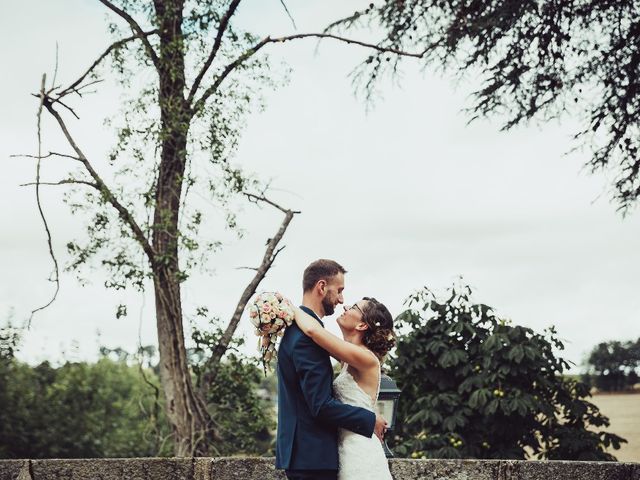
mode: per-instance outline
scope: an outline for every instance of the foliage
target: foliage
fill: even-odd
[[[384,31],[380,46],[423,52],[424,61],[480,80],[482,86],[473,94],[474,102],[469,111],[472,118],[495,115],[505,118],[503,129],[509,129],[535,119],[546,121],[558,118],[567,113],[583,122],[575,138],[592,147],[594,153],[586,166],[593,171],[614,172],[613,196],[622,212],[628,211],[640,195],[639,123],[640,119],[640,12],[634,2],[587,0],[561,2],[553,0],[531,1],[494,0],[470,2],[466,0],[386,0],[337,23],[335,28],[371,25]],[[358,72],[368,92],[372,92],[378,78],[386,71],[397,72],[399,59],[384,53],[374,53],[362,65]]]
[[[600,429],[609,425],[608,419],[587,399],[590,395],[587,385],[561,376],[568,363],[555,355],[554,350],[564,348],[552,327],[543,334],[498,318],[491,307],[471,302],[469,287],[453,287],[447,301],[439,301],[426,287],[407,299],[408,308],[396,320],[401,332],[391,366],[391,375],[398,383],[402,391],[398,414],[398,426],[393,448],[396,453],[403,456],[438,458],[500,458],[521,459],[530,455],[548,459],[597,460],[614,460],[613,456],[604,451],[605,447],[619,448],[624,439]]]
[[[87,236],[81,241],[69,241],[66,246],[72,260],[67,268],[79,273],[98,264],[107,272],[105,287],[117,289],[154,287],[161,378],[176,456],[202,455],[219,438],[202,400],[194,391],[186,358],[181,287],[196,266],[207,269],[213,253],[226,238],[225,227],[237,233],[234,201],[266,202],[286,215],[277,233],[268,240],[262,262],[240,297],[236,311],[240,313],[280,251],[277,247],[295,213],[265,198],[264,188],[231,163],[247,115],[261,104],[261,90],[282,83],[265,54],[254,55],[273,38],[263,39],[238,27],[234,16],[241,0],[199,2],[194,0],[100,0],[101,4],[115,16],[109,27],[115,39],[81,77],[67,87],[41,84],[38,129],[40,134],[40,114],[43,109],[51,113],[74,155],[55,153],[46,156],[76,159],[75,166],[57,185],[72,185],[66,199],[73,212],[84,214]],[[116,140],[104,172],[97,173],[95,160],[87,156],[68,128],[61,112],[75,113],[69,96],[82,96],[86,89],[98,83],[107,59],[112,62],[111,73],[126,97],[117,120],[109,123],[116,129]],[[236,313],[227,324],[227,335],[221,338],[213,363],[219,363],[240,318]],[[117,318],[127,315],[127,305],[117,306]],[[226,215],[206,215],[209,206]],[[56,256],[50,247],[50,252],[57,270]]]
[[[216,455],[254,454],[259,455],[272,454],[273,432],[275,428],[275,418],[274,405],[270,385],[266,384],[256,359],[243,356],[236,348],[244,343],[242,339],[234,339],[229,351],[219,364],[215,366],[216,372],[215,382],[207,382],[203,394],[208,409],[222,439],[214,446]],[[206,331],[194,328],[192,337],[196,345],[190,352],[190,357],[197,380],[196,384],[202,386],[211,366],[206,353],[216,346],[223,332],[214,319]]]
[[[11,373],[11,367],[14,361],[14,353],[19,345],[20,339],[19,332],[15,331],[10,323],[5,326],[0,327],[0,458],[5,458],[5,430],[10,423],[13,412],[11,408],[7,408],[11,402],[9,386],[12,382]]]
[[[172,456],[171,429],[164,414],[157,365],[151,365],[156,358],[153,347],[143,347],[135,356],[120,348],[100,348],[101,356],[97,363],[69,362],[55,368],[47,362],[32,367],[4,353],[0,358],[0,458],[71,458]],[[204,396],[223,437],[215,453],[221,455],[243,454],[258,455],[269,453],[272,447],[274,420],[272,399],[267,395],[260,369],[253,363],[232,352],[222,361],[218,380]],[[7,329],[2,329],[0,337],[0,346],[6,346],[6,338],[16,348],[18,336],[7,335]],[[9,351],[2,347],[0,353]]]
[[[55,369],[47,361],[33,367],[13,359],[2,367],[3,394],[0,398],[2,417],[0,424],[0,458],[46,458],[123,457],[169,455],[171,445],[161,445],[156,435],[158,427],[167,436],[168,427],[164,418],[155,419],[149,414],[155,410],[153,390],[145,382],[138,367],[103,357],[95,363],[68,362]],[[159,381],[150,371],[146,375],[157,386]]]
[[[635,341],[612,341],[600,343],[592,349],[587,360],[588,370],[585,379],[591,381],[599,389],[605,391],[619,391],[631,387],[638,382],[638,369],[640,369],[640,338]]]
[[[11,317],[6,326],[0,327],[0,362],[6,362],[13,359],[15,351],[19,346],[21,338],[19,330],[13,327],[11,323]]]
[[[122,0],[115,3],[136,19],[145,31],[153,31],[180,7],[181,30],[164,46],[160,34],[149,35],[150,44],[166,56],[159,59],[167,65],[155,66],[147,56],[145,43],[141,41],[123,43],[112,50],[111,65],[106,63],[92,71],[90,78],[97,80],[107,68],[123,92],[122,108],[105,123],[113,129],[115,136],[109,159],[112,193],[122,200],[149,238],[154,230],[169,228],[174,215],[178,215],[177,243],[181,281],[186,281],[195,267],[206,272],[211,268],[212,253],[218,251],[226,238],[224,228],[241,235],[236,219],[238,194],[257,186],[255,179],[234,166],[232,162],[248,114],[263,107],[263,89],[273,89],[287,82],[286,69],[271,65],[267,55],[255,56],[240,64],[232,75],[198,106],[184,112],[184,106],[162,96],[160,85],[169,83],[168,78],[194,81],[211,51],[211,39],[215,38],[228,6],[225,2],[167,1],[163,13],[159,3],[155,6],[135,0]],[[67,268],[81,276],[90,268],[98,264],[109,273],[104,286],[116,289],[131,287],[142,290],[153,274],[148,258],[141,254],[139,240],[112,205],[107,194],[80,185],[68,192],[66,200],[74,213],[85,213],[87,239],[68,241],[67,250],[71,258]],[[161,211],[157,194],[163,145],[171,134],[172,127],[188,132],[184,155],[184,174],[178,179],[182,186],[182,199],[175,211]],[[257,36],[230,23],[226,27],[224,38],[207,73],[194,93],[203,93],[216,79],[215,75],[259,41]],[[118,21],[108,25],[115,42],[131,35],[129,24]],[[212,205],[223,215],[207,213]],[[76,176],[90,181],[85,172],[79,171]],[[179,93],[184,101],[189,91]]]
[[[259,389],[262,379],[262,371],[256,364],[248,362],[234,353],[229,353],[221,363],[216,382],[212,386],[205,394],[205,398],[222,439],[216,446],[219,455],[253,454],[262,455],[273,454],[272,447],[273,437],[272,433],[275,429],[274,413],[274,404],[267,398],[263,398]]]

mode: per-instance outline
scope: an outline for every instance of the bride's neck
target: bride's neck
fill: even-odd
[[[364,346],[363,338],[361,333],[357,331],[347,332],[343,332],[343,339],[348,342],[359,346]]]

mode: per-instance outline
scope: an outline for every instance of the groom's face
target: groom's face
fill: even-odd
[[[324,309],[325,315],[331,315],[335,312],[335,308],[338,304],[342,304],[344,301],[343,295],[344,285],[344,274],[339,273],[329,279],[325,287],[325,295],[322,301],[322,304]]]

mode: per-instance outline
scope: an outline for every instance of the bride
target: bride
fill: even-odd
[[[393,331],[393,319],[388,309],[374,298],[366,297],[349,307],[344,306],[344,312],[336,320],[342,332],[344,340],[324,329],[314,318],[299,308],[295,307],[295,321],[304,334],[342,363],[342,370],[333,383],[335,397],[342,402],[367,409],[375,413],[381,378],[381,360],[395,344],[395,335]],[[340,428],[338,445],[339,465],[338,480],[368,479],[373,480],[391,480],[392,478],[380,440],[374,434],[369,438]]]

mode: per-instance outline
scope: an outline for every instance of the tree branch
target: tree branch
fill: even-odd
[[[363,10],[357,11],[352,14],[348,16],[335,21],[328,25],[323,31],[323,33],[327,33],[340,26],[345,25],[348,27],[352,26],[363,16],[370,12],[371,7],[367,7],[369,8]]]
[[[60,157],[73,159],[77,161],[81,161],[81,159],[75,156],[53,152],[49,152],[48,154],[40,156],[36,155],[22,154],[16,154],[10,155],[10,158],[16,158],[20,157],[25,158],[30,158],[41,159],[48,158],[54,156],[58,156]]]
[[[51,99],[55,102],[58,103],[68,110],[69,110],[69,112],[73,114],[75,118],[79,120],[80,118],[71,107],[70,107],[61,101],[59,97],[55,99]]]
[[[159,68],[159,60],[156,53],[144,32],[139,25],[128,13],[116,6],[110,0],[98,0],[104,5],[126,21],[129,25],[131,29],[136,35],[136,37],[141,39],[150,58],[155,67]]]
[[[258,268],[254,267],[237,267],[236,270],[247,270],[258,271]]]
[[[56,285],[54,293],[51,299],[44,305],[33,310],[27,322],[27,327],[29,330],[34,314],[50,306],[55,300],[60,289],[59,272],[59,268],[57,260],[53,251],[51,233],[41,205],[40,192],[39,185],[40,185],[41,149],[42,144],[41,127],[41,119],[43,107],[46,101],[45,85],[46,83],[46,74],[43,74],[41,82],[40,95],[39,93],[40,100],[37,115],[37,138],[38,146],[35,189],[36,193],[36,203],[46,232],[48,249],[54,266],[54,281]]]
[[[263,195],[257,195],[245,192],[244,195],[253,203],[257,203],[262,202],[270,205],[286,214],[290,212],[290,210],[283,207],[270,200]],[[298,214],[302,212],[299,211],[293,211],[294,214]]]
[[[132,36],[124,38],[113,43],[106,49],[78,79],[66,88],[57,94],[57,98],[61,98],[70,93],[75,92],[79,93],[77,88],[92,71],[114,50],[122,46],[131,41],[141,38],[141,36],[137,34]],[[142,32],[142,37],[145,38],[158,32],[157,28],[148,32]],[[85,86],[91,85],[89,83]]]
[[[64,179],[57,182],[32,182],[19,185],[22,186],[30,186],[37,185],[35,186],[42,185],[53,186],[71,184],[81,184],[89,186],[99,190],[99,187],[97,183],[74,179]]]
[[[287,15],[291,21],[294,28],[295,29],[297,30],[297,27],[295,21],[290,12],[284,0],[280,0],[280,2],[282,5]]]
[[[299,214],[300,212],[284,208],[263,196],[258,196],[246,193],[244,194],[253,201],[266,203],[276,208],[286,214],[275,236],[267,241],[267,247],[260,266],[256,269],[256,273],[244,290],[238,302],[232,317],[226,329],[221,338],[207,362],[210,367],[209,371],[203,376],[201,390],[204,391],[212,384],[216,377],[221,359],[227,349],[236,330],[245,308],[248,302],[254,294],[258,286],[263,279],[275,260],[277,256],[285,247],[276,248],[282,239],[289,225],[295,214]]]
[[[370,43],[344,37],[329,33],[307,33],[305,34],[297,34],[273,39],[269,39],[272,44],[278,42],[282,43],[293,40],[308,38],[327,38],[336,40],[347,44],[356,45],[372,49],[382,53],[390,53],[402,56],[418,58],[422,58],[426,51],[418,52],[408,52],[392,47],[384,47],[380,45]]]
[[[120,217],[130,228],[135,238],[142,247],[151,263],[155,263],[155,253],[146,236],[127,208],[122,204],[118,200],[98,174],[71,135],[64,121],[60,115],[53,107],[54,100],[46,96],[44,102],[44,106],[57,121],[64,135],[72,149],[73,149],[91,176],[95,181],[97,188],[106,199],[117,211]]]
[[[194,104],[192,112],[196,113],[202,109],[210,96],[215,93],[227,76],[266,45],[272,43],[284,43],[289,41],[308,38],[333,39],[345,43],[364,47],[375,50],[382,53],[389,53],[397,55],[418,58],[422,58],[427,51],[427,49],[417,53],[407,52],[391,47],[386,47],[343,37],[329,33],[306,33],[274,38],[266,37],[255,45],[243,53],[232,62],[226,66],[214,82],[202,95]]]
[[[202,80],[206,74],[217,54],[221,45],[223,36],[228,26],[230,20],[237,8],[241,0],[233,0],[221,20],[218,28],[218,32],[211,51],[208,57],[193,83],[188,96],[187,104],[190,105],[194,98]]]

